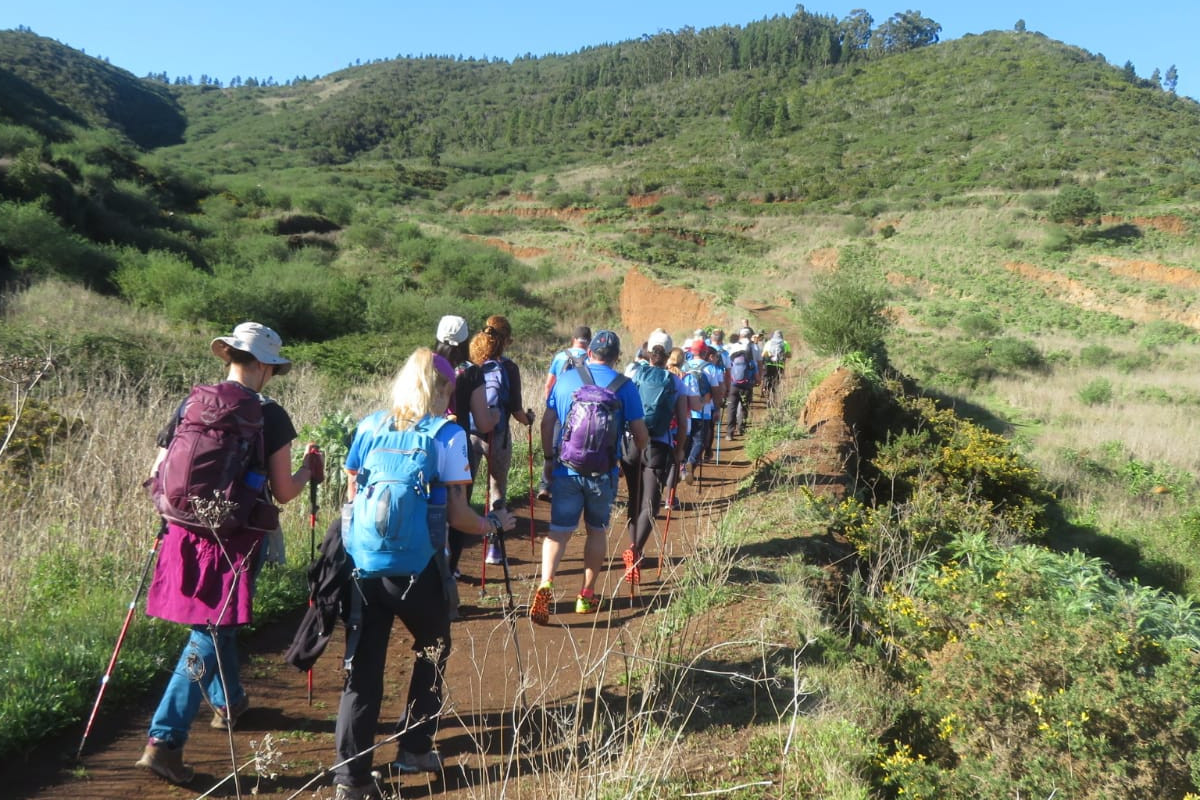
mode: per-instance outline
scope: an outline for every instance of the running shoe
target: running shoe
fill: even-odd
[[[640,584],[640,570],[639,566],[640,562],[632,548],[625,550],[622,556],[625,568],[624,580],[629,583],[636,585]]]
[[[584,590],[577,598],[575,608],[575,614],[588,614],[597,613],[599,606],[599,600],[592,590]]]
[[[553,598],[553,590],[552,583],[548,581],[542,584],[536,591],[530,607],[530,618],[533,623],[540,625],[547,625],[549,621],[550,606]]]

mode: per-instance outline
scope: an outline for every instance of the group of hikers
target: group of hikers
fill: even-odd
[[[411,353],[392,382],[387,406],[358,422],[346,455],[347,497],[341,514],[331,521],[319,558],[310,570],[314,597],[286,660],[308,670],[324,648],[338,616],[346,623],[346,677],[335,726],[336,763],[332,770],[337,800],[378,797],[371,773],[389,635],[395,617],[409,630],[416,654],[392,767],[399,773],[440,772],[442,762],[433,746],[458,599],[454,586],[467,536],[486,537],[486,563],[506,565],[503,535],[517,524],[507,505],[507,478],[512,458],[512,421],[534,428],[536,413],[522,404],[521,370],[503,353],[513,340],[508,319],[494,314],[472,338],[465,318],[449,314],[439,321],[432,346]],[[297,431],[284,408],[261,393],[269,380],[291,369],[273,329],[248,321],[211,343],[212,352],[227,365],[226,381],[194,388],[158,435],[158,452],[147,486],[164,521],[146,613],[191,627],[191,633],[149,725],[149,739],[137,764],[178,785],[195,778],[182,753],[194,719],[205,701],[213,708],[212,728],[232,729],[250,704],[239,677],[235,630],[250,621],[257,572],[268,558],[278,558],[278,507],[324,480],[324,454],[310,442],[297,470],[291,468]],[[765,340],[744,322],[727,344],[722,329],[697,330],[677,347],[662,327],[650,333],[623,370],[621,340],[614,331],[576,327],[569,347],[555,355],[547,372],[539,434],[545,461],[536,496],[550,504],[550,525],[542,543],[540,574],[528,615],[537,626],[550,623],[558,567],[582,516],[585,532],[583,581],[573,604],[576,614],[595,614],[601,603],[594,590],[608,553],[607,533],[620,475],[624,474],[628,496],[623,580],[637,586],[646,563],[645,547],[660,509],[672,510],[677,483],[690,484],[721,443],[745,434],[754,388],[773,395],[792,351],[778,330]],[[482,515],[471,507],[471,488],[484,461],[488,477]]]

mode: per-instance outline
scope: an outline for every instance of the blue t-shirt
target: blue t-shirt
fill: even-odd
[[[548,369],[548,374],[557,376],[561,374],[566,367],[569,358],[573,358],[577,360],[583,360],[586,356],[586,349],[575,347],[571,347],[566,350],[558,352],[553,359]]]
[[[554,410],[558,420],[556,450],[561,440],[561,432],[562,424],[566,419],[574,400],[573,395],[583,384],[583,379],[579,370],[569,370],[559,375],[546,403],[546,409]],[[616,393],[621,405],[617,421],[620,430],[630,422],[644,419],[644,414],[639,391],[631,380],[626,380]],[[588,368],[596,385],[607,386],[621,374],[606,364],[588,362]],[[576,471],[560,462],[555,465],[554,475],[579,475]],[[617,437],[617,461],[621,455],[621,436]],[[612,473],[615,478],[619,469],[615,464]]]

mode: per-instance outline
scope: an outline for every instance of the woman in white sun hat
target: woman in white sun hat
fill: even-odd
[[[250,622],[259,552],[264,532],[256,522],[219,535],[164,518],[165,528],[154,576],[147,597],[147,614],[191,627],[191,634],[149,725],[149,740],[137,765],[175,784],[187,784],[194,776],[194,769],[183,761],[183,747],[203,699],[214,707],[213,728],[233,727],[250,704],[239,678],[236,628]],[[261,448],[254,446],[245,482],[262,491],[263,508],[296,498],[310,481],[318,483],[323,479],[323,456],[311,445],[299,470],[292,471],[292,443],[298,434],[286,410],[261,393],[273,376],[287,374],[292,363],[280,354],[281,340],[274,330],[253,321],[237,325],[231,335],[213,338],[210,349],[227,367],[226,380],[210,388],[226,401],[257,402],[261,408]],[[158,435],[158,456],[152,469],[151,482],[159,480],[160,465],[164,470],[176,463],[176,454],[167,455],[169,446],[186,421],[194,429],[195,423],[185,410],[199,390],[194,390]]]

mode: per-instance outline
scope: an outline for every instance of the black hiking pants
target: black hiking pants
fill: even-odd
[[[739,386],[735,384],[731,386],[726,410],[727,414],[725,423],[727,428],[727,437],[732,437],[735,433],[744,435],[749,418],[749,407],[752,399],[753,385]]]
[[[662,495],[673,460],[672,447],[664,443],[651,441],[635,463],[622,462],[622,468],[626,473],[629,489],[629,520],[627,525],[633,549],[640,555],[653,529],[654,522],[662,503]]]
[[[415,658],[408,691],[405,715],[411,726],[399,739],[399,746],[410,753],[421,754],[431,751],[438,724],[436,714],[441,710],[443,673],[451,647],[450,620],[437,566],[432,560],[412,585],[407,577],[363,579],[359,583],[363,593],[361,634],[353,655],[353,666],[346,681],[338,712],[335,731],[335,745],[338,762],[348,759],[374,744],[384,687],[384,673],[389,639],[394,619],[398,617],[412,635]],[[334,774],[335,783],[356,787],[371,784],[372,754],[366,754],[338,767]]]

